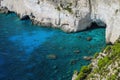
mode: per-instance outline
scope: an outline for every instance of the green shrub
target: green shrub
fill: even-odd
[[[60,7],[63,8],[63,6],[64,5],[60,4]]]
[[[105,53],[106,52],[110,51],[111,47],[111,46],[108,45],[105,49]]]
[[[69,6],[72,6],[72,3],[69,3]]]
[[[98,62],[98,66],[100,70],[102,68],[109,62],[109,58],[107,56],[105,57],[104,58],[99,60]]]
[[[112,51],[113,49],[115,54],[116,53],[120,54],[120,43],[116,43],[114,44],[116,45],[112,46]]]
[[[117,80],[117,76],[115,75],[113,75],[109,77],[108,76],[107,80]]]
[[[94,68],[94,73],[98,73],[99,71],[100,70],[96,68],[95,70]]]
[[[70,13],[74,13],[72,11],[72,7],[71,9],[68,5],[66,8],[63,9],[66,10]]]
[[[61,6],[56,8],[60,11],[60,7],[64,10],[65,10],[72,14],[73,13],[72,8],[69,7],[72,6],[72,3],[69,3],[69,5],[65,7],[64,8],[62,4],[59,5]]]
[[[94,78],[94,74],[92,72],[89,76],[89,78]]]
[[[82,80],[90,73],[92,68],[89,66],[83,66],[80,71],[80,73],[79,73],[77,78],[75,79],[78,80]]]
[[[84,74],[86,73],[80,72],[77,78],[75,79],[78,80],[83,80],[86,75]]]
[[[60,7],[57,7],[57,10],[60,11],[61,10]]]
[[[95,53],[94,58],[97,58],[99,54],[100,53]]]
[[[91,68],[87,66],[83,66],[81,69],[81,72],[86,73],[90,72],[91,70]]]

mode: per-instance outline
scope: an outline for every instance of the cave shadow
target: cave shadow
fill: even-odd
[[[92,30],[102,28],[106,28],[106,25],[104,22],[105,25],[103,26],[98,25],[96,22],[92,22],[90,27],[88,27],[84,30],[80,31],[81,32]]]

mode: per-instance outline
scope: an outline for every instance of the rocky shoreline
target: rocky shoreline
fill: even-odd
[[[94,59],[93,57],[91,64],[87,66],[83,66],[80,71],[81,72],[75,71],[73,75],[72,80],[119,80],[120,78],[120,71],[119,73],[120,69],[120,57],[119,59],[120,52],[120,39],[119,39],[115,42],[116,43],[112,45],[108,45],[102,53],[101,51],[98,55],[98,53],[94,55]]]
[[[45,0],[36,0],[32,1],[28,0],[17,0],[19,1],[13,0],[0,0],[0,13],[5,13],[14,12],[19,15],[20,19],[23,20],[28,18],[32,20],[33,24],[35,24],[62,29],[63,31],[68,32],[75,32],[87,29],[91,24],[91,22],[95,22],[100,26],[105,26],[105,24],[107,25],[106,30],[106,42],[110,42],[114,43],[118,38],[120,34],[120,29],[119,25],[120,19],[119,17],[120,13],[120,5],[119,7],[120,1],[118,0],[110,0],[112,1],[106,0],[107,1],[103,0],[99,1],[100,0],[76,0],[76,2],[73,0],[67,0],[70,1],[69,3],[65,0],[66,2],[66,3],[62,0],[58,0],[64,2],[59,2],[55,4],[54,2]],[[98,70],[98,66],[97,65],[99,61],[99,59],[105,59],[103,58],[107,56],[105,55],[112,54],[108,51],[109,52],[104,51],[104,52],[99,54],[99,56],[95,59],[93,59],[92,66],[93,72],[89,73],[91,75],[88,75],[87,80],[95,79],[93,80],[102,79],[107,79],[108,77],[100,76],[105,74],[99,73],[94,73],[96,69],[97,70]],[[117,78],[113,73],[112,75],[113,71],[115,74],[115,71],[111,68],[113,67],[117,68],[119,64],[119,57],[115,62],[111,63],[108,67],[109,67],[110,73],[109,74],[105,73],[108,76],[115,76],[115,79],[118,79],[120,74],[118,74]],[[50,54],[52,55],[48,55],[47,58],[51,59],[55,59],[57,58],[56,55]],[[72,80],[75,80],[77,76],[78,78],[79,73],[76,72],[74,75]],[[93,57],[86,56],[82,57],[87,60],[91,60],[92,58]],[[71,64],[75,64],[75,60],[73,60],[72,59]],[[74,51],[74,53],[78,54],[81,51]],[[88,37],[87,39],[89,42],[92,38]],[[69,6],[64,6],[67,4]],[[106,67],[105,70],[107,70]],[[13,3],[10,2],[12,1]],[[87,69],[89,68],[88,66]],[[115,63],[115,67],[114,65]],[[119,70],[118,68],[117,70]],[[34,2],[35,1],[37,2]],[[71,4],[72,3],[74,4]],[[118,47],[119,49],[119,46]]]
[[[118,38],[120,34],[120,28],[118,27],[119,25],[120,20],[119,16],[120,12],[120,8],[119,4],[120,4],[119,0],[111,0],[113,1],[105,0],[107,1],[101,0],[102,1],[96,0],[56,0],[52,1],[46,0],[32,0],[34,1],[28,0],[0,0],[0,6],[6,8],[10,11],[14,12],[19,15],[21,19],[27,16],[31,19],[34,24],[38,24],[40,25],[52,27],[61,29],[66,32],[75,32],[87,29],[92,24],[90,23],[95,22],[100,26],[105,26],[106,24],[106,41],[107,43],[111,42],[114,43]],[[114,33],[115,32],[117,33]]]
[[[0,7],[0,13],[5,13],[5,14],[9,13],[9,10],[5,7]]]

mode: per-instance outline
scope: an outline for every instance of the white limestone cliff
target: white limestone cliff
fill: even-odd
[[[101,21],[105,23],[106,25],[106,41],[108,42],[112,42],[113,43],[117,40],[120,35],[120,22],[119,24],[120,20],[120,0],[91,0],[92,2],[91,1],[92,5],[91,3],[92,7],[92,17],[91,18],[96,21],[99,20],[97,21]]]
[[[94,21],[98,23],[100,25],[106,24],[106,41],[114,43],[117,38],[119,37],[120,33],[120,29],[119,25],[120,19],[120,0],[0,0],[1,6],[1,7],[5,7],[9,10],[15,12],[20,15],[21,18],[27,15],[28,16],[29,16],[31,20],[33,20],[34,23],[42,25],[54,27],[59,28],[67,32],[74,32],[83,30],[90,26],[92,21]]]

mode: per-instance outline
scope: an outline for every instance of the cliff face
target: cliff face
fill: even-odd
[[[120,21],[119,15],[120,13],[120,0],[1,0],[1,6],[4,7],[8,8],[8,10],[15,12],[20,15],[21,18],[25,17],[26,15],[30,17],[30,18],[35,24],[39,24],[43,25],[48,26],[59,28],[67,32],[74,32],[78,31],[83,30],[90,26],[92,21],[94,21],[98,23],[99,26],[107,24],[106,35],[106,41],[114,43],[117,38],[119,37],[120,33],[119,21]]]
[[[66,1],[62,0],[50,0],[52,1],[48,0],[3,0],[1,3],[2,6],[6,7],[11,11],[13,11],[20,15],[21,19],[24,16],[28,15],[35,23],[47,26],[50,26],[60,28],[65,31],[68,32],[74,32],[82,30],[89,26],[91,22],[90,15],[89,5],[88,0],[82,0],[78,1],[78,0],[77,1],[71,0]]]
[[[119,28],[120,22],[119,24],[120,20],[120,0],[91,0],[92,2],[91,1],[92,5],[92,14],[91,18],[96,21],[98,22],[101,21],[105,23],[106,25],[106,40],[107,42],[111,42],[114,43],[118,38],[120,34],[120,26]]]

